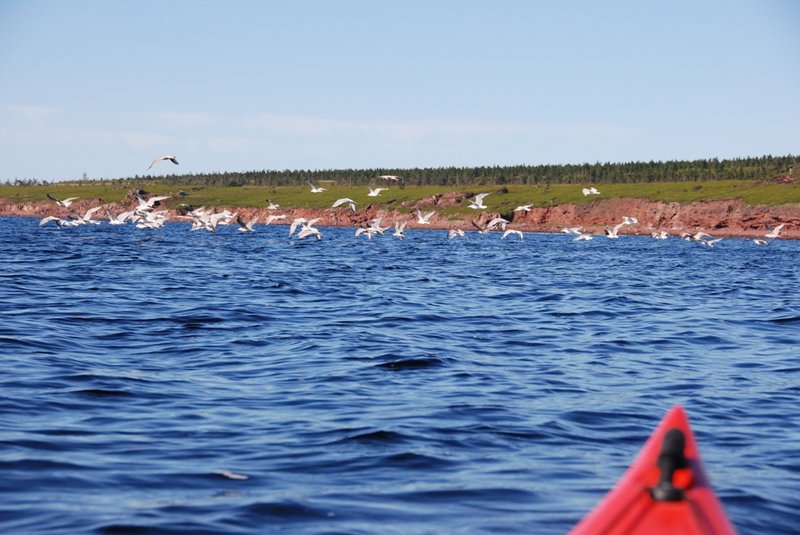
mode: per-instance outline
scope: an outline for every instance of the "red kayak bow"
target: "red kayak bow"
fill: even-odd
[[[702,467],[698,448],[683,407],[676,405],[667,414],[645,444],[637,457],[616,485],[590,513],[572,529],[571,535],[627,535],[631,534],[652,535],[668,534],[673,535],[727,535],[736,533],[708,481]]]

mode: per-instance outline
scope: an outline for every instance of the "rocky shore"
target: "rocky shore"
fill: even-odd
[[[582,205],[567,204],[544,207],[533,207],[527,212],[522,211],[506,214],[485,210],[463,215],[446,215],[439,213],[430,218],[430,225],[419,225],[413,213],[417,208],[423,211],[435,211],[461,202],[457,195],[445,195],[423,199],[405,207],[403,211],[388,211],[377,205],[370,205],[355,212],[345,209],[282,209],[270,211],[265,208],[248,208],[226,207],[248,219],[258,214],[263,222],[268,214],[286,214],[288,222],[297,217],[319,218],[318,226],[338,226],[357,227],[366,225],[374,218],[381,217],[384,225],[389,225],[398,220],[408,221],[408,228],[472,230],[472,220],[482,223],[501,215],[512,221],[510,227],[526,232],[559,232],[562,228],[581,226],[585,232],[602,234],[605,226],[613,226],[627,216],[638,218],[639,224],[624,228],[620,233],[631,234],[648,234],[653,231],[666,231],[674,235],[703,231],[717,237],[762,237],[768,224],[774,226],[785,222],[781,238],[800,239],[800,205],[750,206],[739,200],[721,200],[684,203],[669,203],[636,199],[601,199]],[[43,217],[49,215],[66,216],[69,210],[55,206],[52,202],[32,203],[18,203],[0,199],[0,216]],[[124,202],[104,204],[114,213],[133,207],[136,201],[130,196]],[[103,204],[100,200],[84,199],[75,203],[72,208],[81,213],[89,208]],[[170,210],[170,220],[188,220],[180,211]],[[96,218],[101,219],[105,217],[100,211]]]

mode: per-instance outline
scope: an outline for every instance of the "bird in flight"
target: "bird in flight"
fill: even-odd
[[[161,155],[155,158],[151,163],[148,168],[149,169],[156,165],[162,161],[164,160],[168,160],[172,162],[173,164],[178,165],[179,162],[177,161],[176,156],[164,154],[166,155]]]
[[[56,202],[58,206],[63,207],[65,208],[70,206],[74,201],[78,200],[78,197],[73,197],[61,200],[58,199],[52,196],[51,194],[47,193],[47,197],[52,200]]]

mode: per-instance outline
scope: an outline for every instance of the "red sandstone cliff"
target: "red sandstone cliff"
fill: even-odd
[[[621,222],[623,216],[636,217],[640,224],[624,228],[621,232],[631,234],[648,234],[654,230],[665,230],[673,234],[703,230],[715,236],[762,236],[765,232],[765,222],[774,225],[786,223],[780,237],[800,239],[800,205],[749,206],[739,200],[702,201],[682,204],[658,202],[636,199],[606,199],[582,205],[570,204],[533,208],[528,212],[517,212],[505,215],[512,220],[512,228],[530,232],[556,232],[564,227],[583,226],[585,231],[601,233],[604,227]],[[239,208],[238,212],[247,218],[259,214],[262,220],[270,213],[286,214],[289,221],[296,217],[319,218],[318,226],[359,226],[367,224],[372,218],[383,217],[383,226],[392,224],[396,220],[407,220],[410,228],[446,229],[453,228],[471,229],[471,219],[483,222],[501,214],[488,211],[479,211],[454,219],[438,214],[432,217],[430,225],[417,225],[415,216],[406,212],[387,211],[374,204],[355,212],[345,209],[303,209],[268,211],[264,208]],[[48,215],[66,215],[67,210],[56,207],[51,202],[22,204],[0,199],[0,215],[42,217]],[[462,200],[455,192],[423,199],[404,208],[411,209],[433,210],[459,204]],[[96,200],[86,199],[75,203],[74,208],[80,212],[102,203]],[[117,212],[132,206],[133,200],[126,203],[111,203],[107,205],[111,211]],[[179,220],[179,213],[172,211],[172,219]]]

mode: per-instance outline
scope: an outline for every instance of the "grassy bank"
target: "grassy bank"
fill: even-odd
[[[750,205],[800,204],[800,184],[773,184],[756,181],[662,182],[643,184],[594,184],[602,194],[588,197],[583,196],[580,185],[546,185],[472,186],[458,189],[469,196],[484,192],[492,193],[484,200],[490,210],[505,213],[522,204],[541,206],[565,204],[584,204],[600,199],[637,198],[655,201],[688,203],[694,201],[740,199]],[[403,203],[411,203],[430,196],[455,191],[453,186],[392,186],[378,197],[367,197],[368,189],[363,186],[344,186],[332,184],[320,184],[328,188],[324,193],[312,194],[307,186],[256,187],[252,186],[230,187],[178,186],[149,183],[145,188],[150,194],[172,195],[167,205],[174,208],[182,203],[192,205],[258,207],[265,207],[268,199],[286,208],[328,208],[339,197],[350,197],[360,208],[370,204],[403,211]],[[101,203],[121,201],[136,184],[90,184],[59,184],[43,186],[0,186],[0,198],[19,203],[46,201],[48,193],[58,198],[73,197],[96,200]],[[467,202],[462,205],[445,209],[445,213],[468,213]]]

